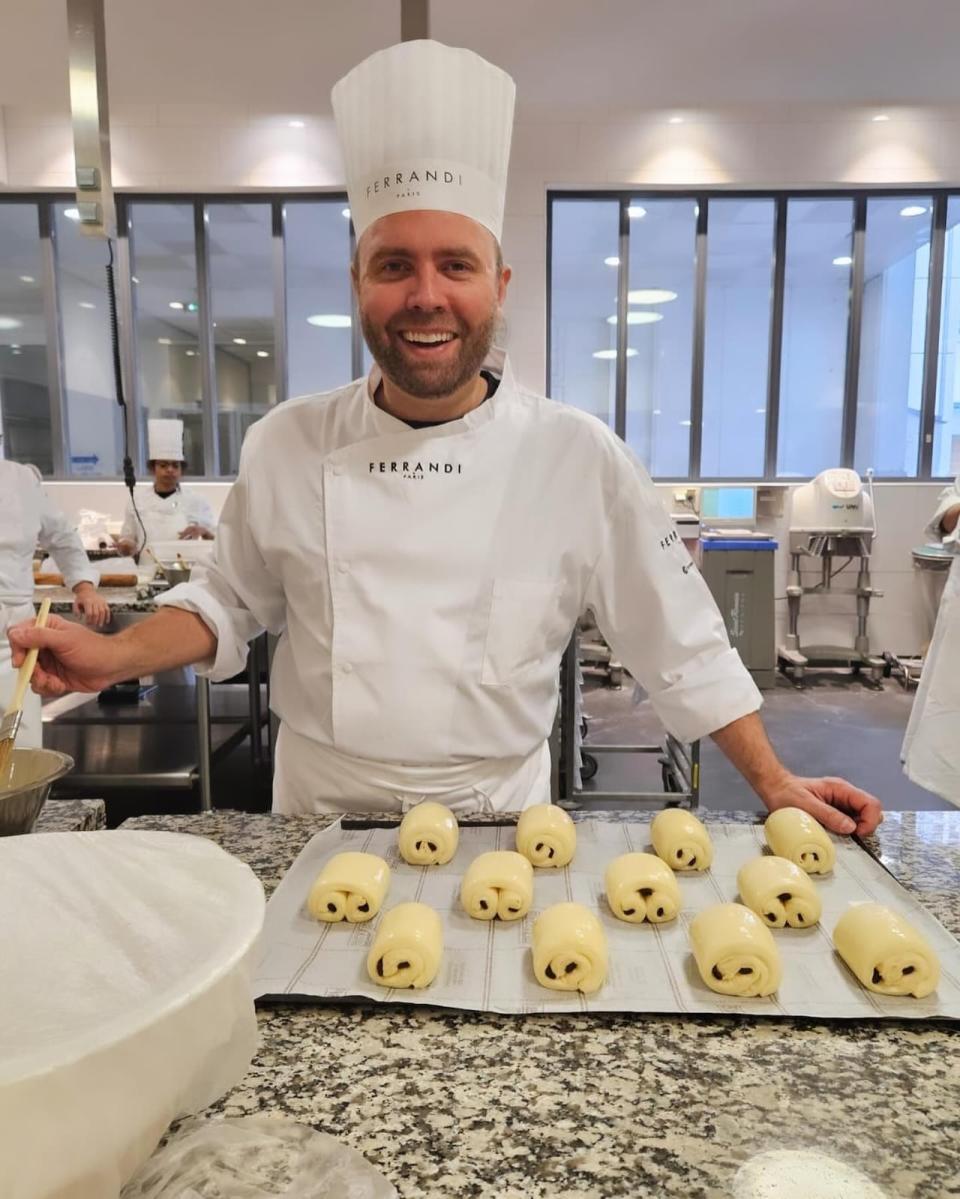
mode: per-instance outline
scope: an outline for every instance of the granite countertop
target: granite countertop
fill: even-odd
[[[101,589],[101,594],[108,602],[112,613],[149,613],[157,610],[156,595],[165,588],[157,589],[151,586],[147,588],[128,587],[108,588]],[[52,586],[44,586],[35,589],[34,596],[35,603],[46,597],[51,598],[51,612],[61,615],[72,613],[73,595],[66,587]]]
[[[740,1019],[735,1017],[609,1015],[517,1017],[403,1006],[350,1004],[341,1006],[273,1006],[258,1011],[263,1045],[241,1084],[205,1114],[213,1118],[258,1113],[284,1114],[334,1135],[361,1152],[407,1197],[434,1195],[449,1199],[624,1199],[649,1196],[728,1197],[737,1168],[756,1154],[776,1148],[812,1150],[843,1161],[870,1177],[887,1196],[933,1199],[959,1193],[960,1033],[944,1023]],[[960,933],[960,812],[890,813],[870,847],[955,935]],[[218,812],[201,816],[139,818],[123,827],[177,830],[207,836],[254,867],[269,894],[309,837],[330,818]],[[753,813],[705,813],[705,820],[754,821]]]
[[[106,824],[105,802],[101,799],[56,800],[48,798],[34,826],[33,832],[91,831],[104,828]]]

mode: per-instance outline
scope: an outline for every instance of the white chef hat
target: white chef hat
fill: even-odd
[[[332,104],[345,165],[352,220],[358,237],[376,219],[397,211],[436,210],[463,214],[486,226],[500,241],[516,88],[509,75],[469,50],[449,47],[429,39],[396,44],[365,59],[332,88]]]
[[[184,421],[178,419],[148,419],[148,461],[184,461],[183,442]]]

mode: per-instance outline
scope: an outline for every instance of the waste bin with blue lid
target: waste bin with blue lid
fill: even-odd
[[[778,543],[774,538],[722,536],[701,538],[701,570],[722,614],[731,644],[738,652],[759,688],[774,687],[776,675],[776,650],[774,596],[774,561]]]

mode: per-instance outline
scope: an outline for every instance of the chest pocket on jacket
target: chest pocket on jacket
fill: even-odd
[[[542,660],[558,637],[562,640],[559,584],[552,582],[533,580],[496,579],[494,583],[480,682],[487,685],[506,685],[519,680]]]

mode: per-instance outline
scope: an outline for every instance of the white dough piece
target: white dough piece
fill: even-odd
[[[916,929],[895,911],[878,904],[869,902],[851,905],[836,924],[833,937],[835,948],[848,967],[866,989],[886,995],[924,998],[935,990],[940,978],[940,964],[937,954]]]
[[[683,809],[669,808],[658,813],[651,824],[651,838],[656,854],[675,871],[684,871],[688,870],[703,871],[709,868],[713,859],[713,846],[708,831],[701,821],[690,812]]]
[[[404,816],[399,828],[398,837],[400,854],[408,864],[420,866],[445,864],[450,861],[456,852],[459,839],[459,829],[456,818],[447,806],[433,802],[423,802],[414,807]]]
[[[380,911],[390,885],[390,869],[388,863],[377,855],[361,852],[345,852],[333,856],[323,868],[311,888],[307,902],[308,913],[315,919],[327,922],[347,921],[351,923],[361,923],[373,919]]]
[[[423,903],[409,902],[397,905],[384,914],[367,959],[368,974],[372,981],[380,985],[393,988],[425,988],[432,982],[439,970],[443,951],[443,932],[440,917],[436,911]]]
[[[637,924],[647,920],[653,923],[661,923],[675,919],[681,907],[680,887],[673,872],[657,855],[645,853],[627,853],[616,858],[607,867],[605,873],[605,887],[608,904],[616,918]]]
[[[591,993],[597,991],[603,984],[607,971],[607,945],[605,933],[596,915],[585,906],[575,903],[561,903],[552,906],[540,914],[534,923],[532,950],[535,976],[541,985],[550,989]]]
[[[833,869],[837,851],[828,833],[810,814],[798,808],[782,808],[771,813],[766,819],[764,829],[767,842],[774,855],[786,858],[810,874],[826,873]]]
[[[540,804],[531,806],[523,811],[518,821],[516,833],[516,847],[535,867],[558,868],[566,866],[572,861],[576,847],[576,827],[569,815],[556,804]]]
[[[491,851],[479,855],[468,867],[461,884],[461,901],[465,911],[474,919],[489,920],[497,917],[505,921],[520,920],[530,911],[533,899],[533,866],[523,855],[512,851]]]
[[[769,995],[778,988],[782,975],[780,957],[772,934],[756,914],[743,905],[730,903],[713,906],[698,913],[690,925],[690,941],[697,967],[703,982],[712,990],[721,994],[743,998]]]
[[[737,880],[741,901],[765,921],[769,928],[783,928],[786,924],[793,928],[808,928],[817,925],[822,911],[822,904],[816,886],[802,869],[787,859],[771,855],[759,856],[747,863],[738,871]]]

